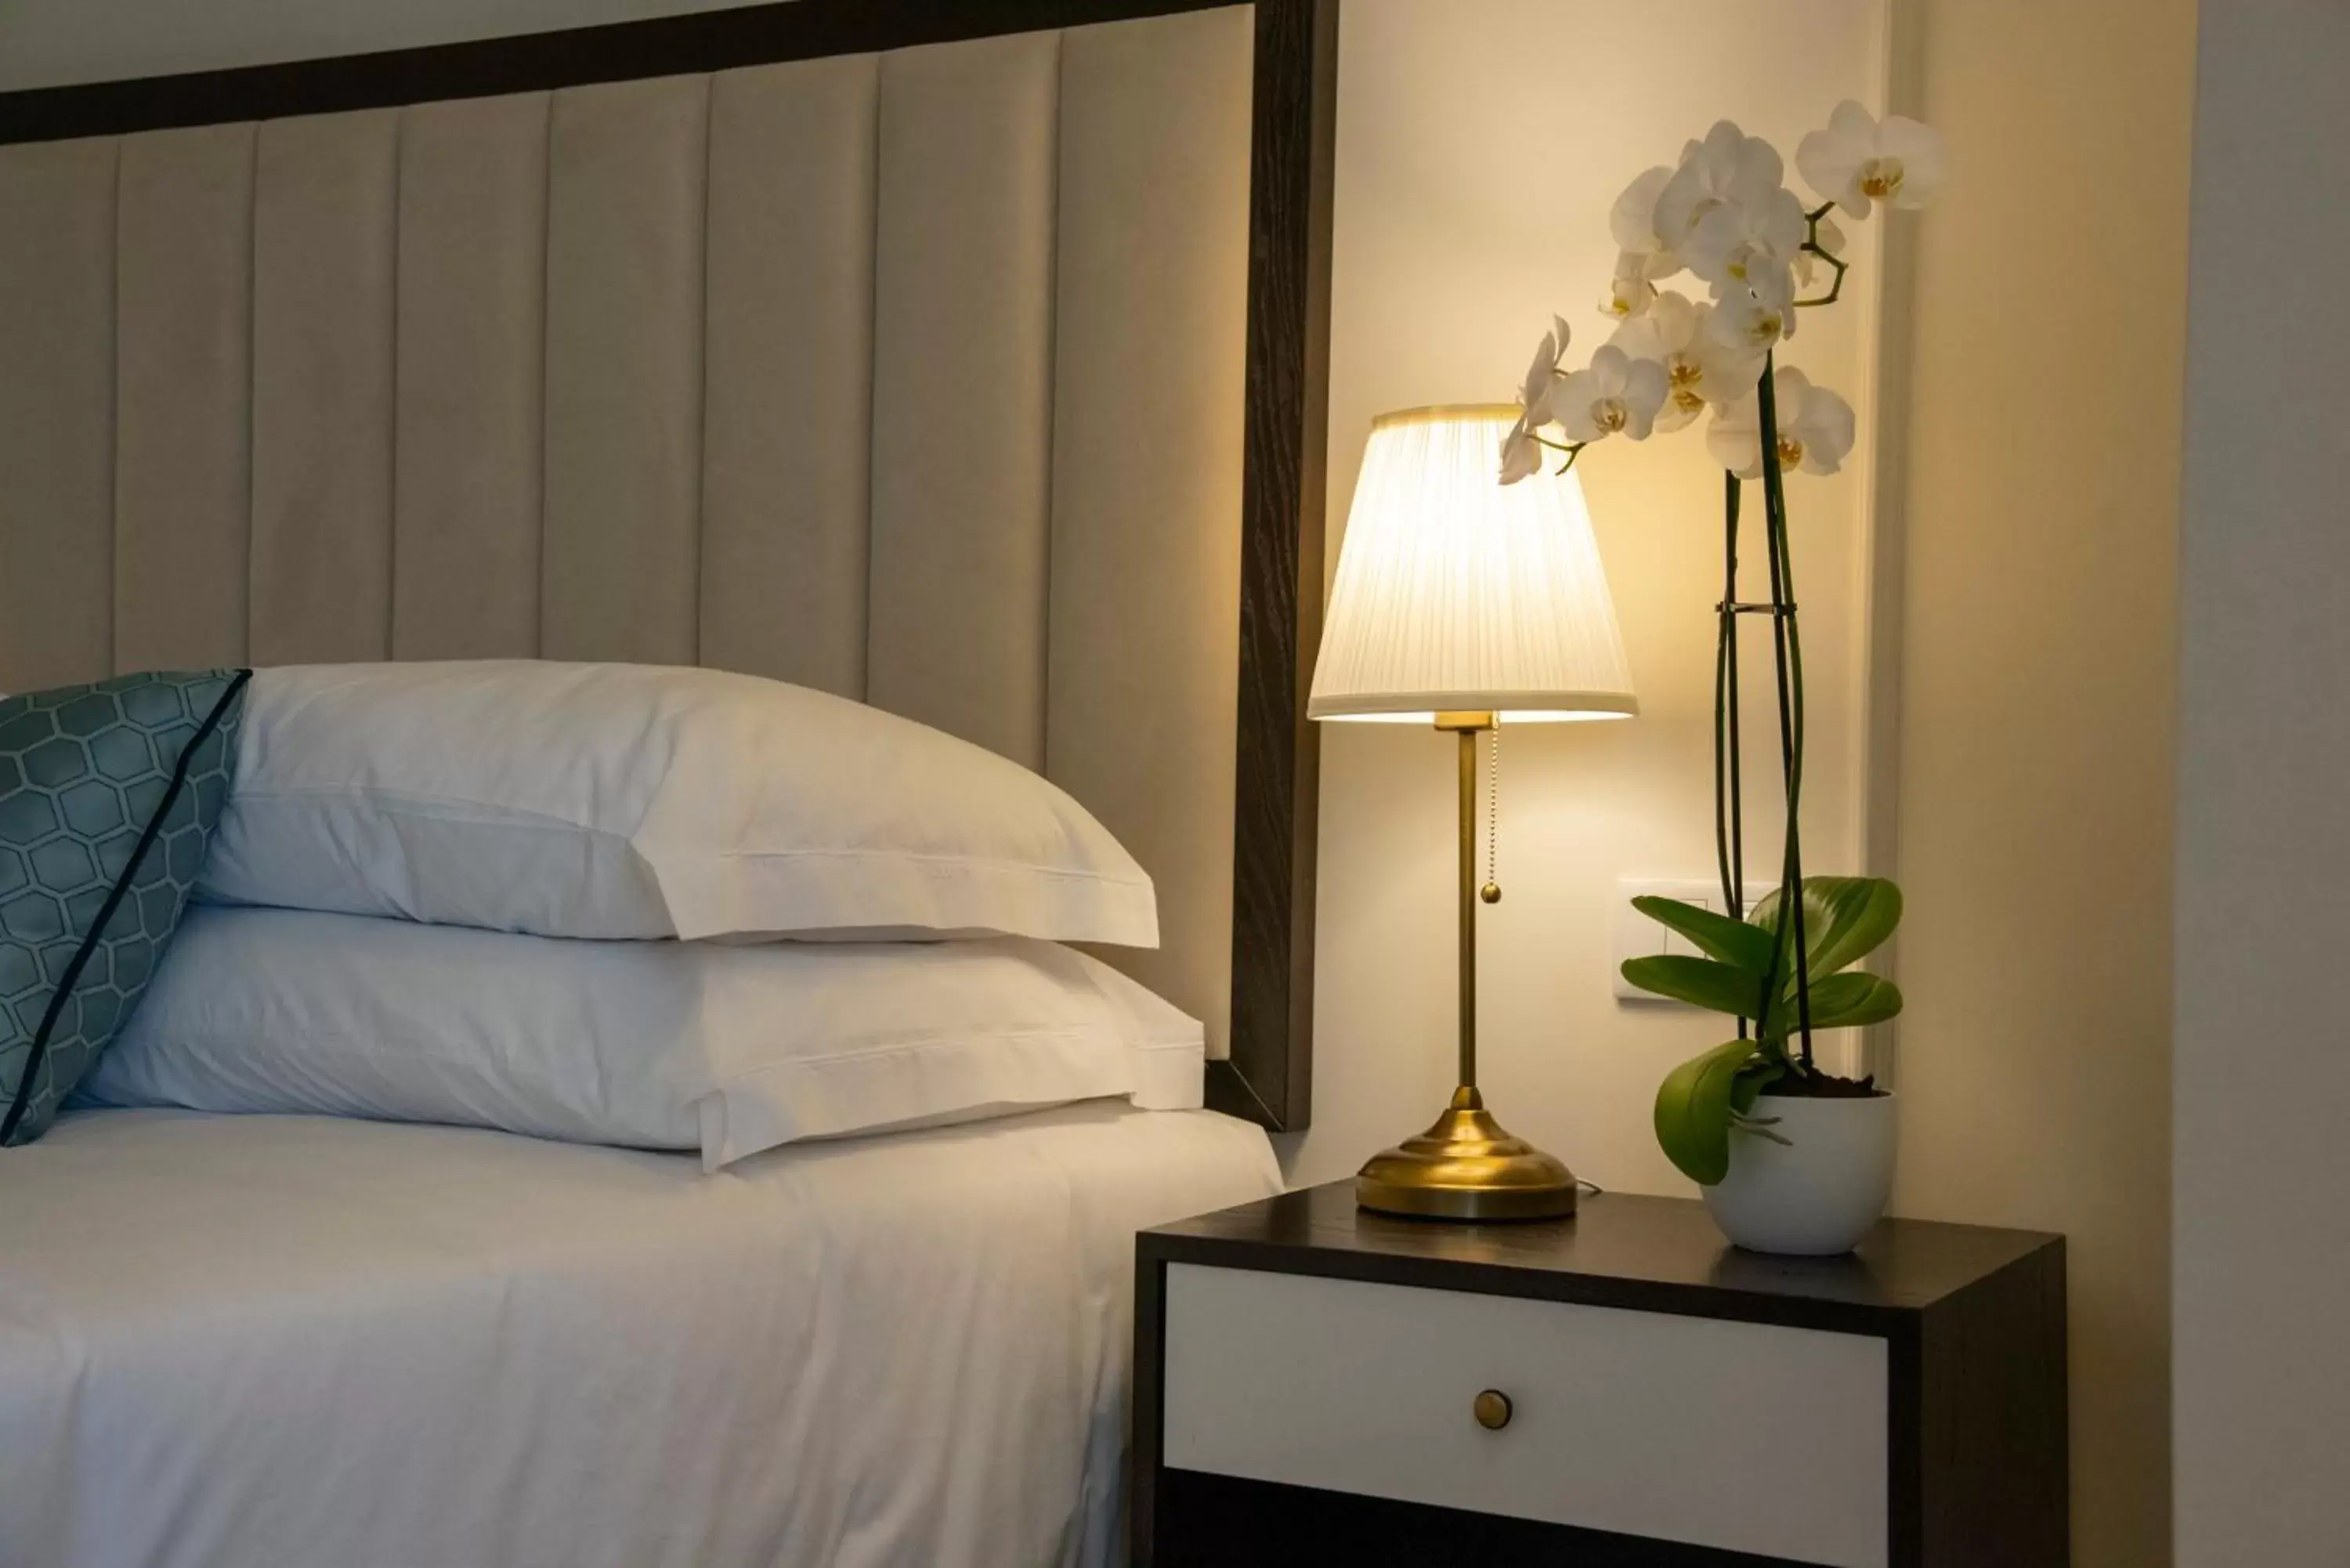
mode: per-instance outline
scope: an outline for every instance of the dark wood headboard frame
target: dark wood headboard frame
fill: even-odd
[[[1305,703],[1321,618],[1332,161],[1338,0],[1256,0],[1240,628],[1231,1059],[1210,1064],[1209,1104],[1280,1132],[1303,1129],[1310,1118],[1318,747]],[[362,109],[682,74],[1212,8],[1232,0],[789,0],[775,4],[481,41],[161,78],[0,93],[0,144]]]

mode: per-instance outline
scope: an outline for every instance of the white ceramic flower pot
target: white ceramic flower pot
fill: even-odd
[[[1704,1199],[1717,1225],[1737,1246],[1762,1252],[1814,1257],[1848,1251],[1881,1216],[1890,1197],[1897,1142],[1895,1096],[1888,1094],[1863,1098],[1763,1097],[1757,1103],[1755,1116],[1778,1117],[1774,1131],[1788,1140],[1785,1146],[1750,1133],[1732,1131],[1730,1171],[1722,1182],[1703,1189]]]

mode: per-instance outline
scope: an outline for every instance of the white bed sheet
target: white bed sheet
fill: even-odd
[[[1279,1170],[1259,1129],[1208,1112],[1146,1112],[1099,1101],[979,1125],[775,1150],[706,1178],[691,1158],[550,1143],[495,1132],[316,1118],[108,1110],[68,1116],[40,1144],[0,1156],[0,1563],[12,1568],[1039,1568],[1112,1560],[1123,1462],[1134,1230],[1277,1190]]]

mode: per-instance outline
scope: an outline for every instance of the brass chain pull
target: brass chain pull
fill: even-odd
[[[1489,752],[1488,879],[1480,890],[1480,898],[1487,905],[1498,904],[1503,895],[1498,881],[1498,800],[1500,768],[1500,728],[1498,720],[1489,732]]]

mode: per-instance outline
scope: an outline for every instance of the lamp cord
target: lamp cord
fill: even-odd
[[[1488,836],[1488,879],[1479,893],[1482,900],[1490,905],[1500,901],[1501,890],[1498,882],[1498,842],[1500,755],[1500,728],[1497,722],[1489,731],[1489,805],[1487,816]]]

